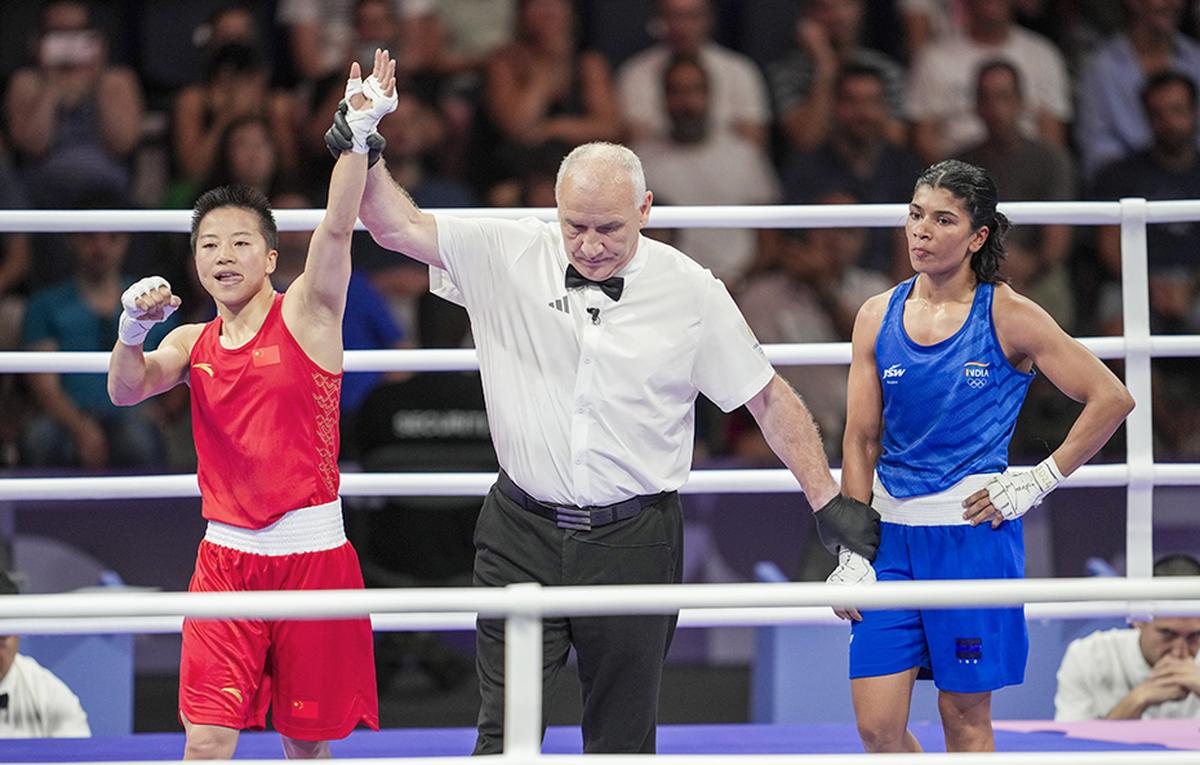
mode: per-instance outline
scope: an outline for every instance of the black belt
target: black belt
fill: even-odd
[[[601,507],[582,507],[552,505],[541,502],[530,496],[514,483],[504,471],[500,471],[498,478],[497,485],[501,493],[524,509],[556,522],[559,528],[585,531],[637,516],[645,509],[659,502],[673,492],[664,492],[653,495],[641,495],[616,503]]]

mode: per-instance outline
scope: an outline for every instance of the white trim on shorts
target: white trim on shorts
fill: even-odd
[[[287,512],[277,521],[261,529],[247,529],[209,520],[204,539],[213,544],[247,553],[268,556],[279,556],[298,553],[315,552],[338,548],[347,542],[344,529],[340,498],[328,503]]]
[[[971,474],[951,487],[939,492],[900,499],[891,496],[876,475],[874,480],[872,506],[879,513],[882,522],[913,526],[970,525],[963,517],[965,510],[961,501],[985,486],[998,473]]]

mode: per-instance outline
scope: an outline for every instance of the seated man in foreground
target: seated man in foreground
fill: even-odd
[[[1160,616],[1128,628],[1098,631],[1070,643],[1057,674],[1058,689],[1055,698],[1055,719],[1059,721],[1102,719],[1200,719],[1200,663],[1196,660],[1200,647],[1200,617]],[[1200,576],[1200,562],[1188,555],[1172,555],[1161,559],[1154,565],[1153,576]]]

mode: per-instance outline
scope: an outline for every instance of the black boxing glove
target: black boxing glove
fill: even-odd
[[[870,560],[874,560],[880,541],[880,515],[870,506],[840,493],[814,513],[818,533],[823,545],[836,556],[840,545]]]
[[[324,139],[327,147],[335,158],[340,157],[342,152],[352,150],[353,142],[353,133],[345,117],[348,107],[347,103],[343,98],[334,114],[333,123],[325,134]],[[377,130],[372,132],[367,136],[368,156],[368,167],[372,166],[378,161],[386,147],[386,140]]]

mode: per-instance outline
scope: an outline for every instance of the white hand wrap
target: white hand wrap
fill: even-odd
[[[121,301],[123,310],[119,320],[118,335],[121,343],[132,346],[141,345],[155,324],[166,320],[178,307],[168,304],[160,306],[162,314],[158,319],[143,318],[146,312],[137,306],[136,300],[154,290],[164,287],[170,288],[169,283],[161,277],[153,276],[138,280],[122,294]]]
[[[398,96],[395,92],[390,96],[385,95],[381,84],[373,74],[364,81],[359,78],[352,78],[347,81],[345,96],[347,105],[346,120],[352,132],[352,151],[356,153],[368,153],[367,137],[375,130],[383,116],[395,110],[398,102]],[[362,109],[355,109],[351,104],[351,96],[360,93],[369,100]]]
[[[845,585],[854,584],[871,584],[876,582],[876,575],[871,562],[864,557],[844,547],[839,547],[838,566],[827,579],[828,583]]]
[[[985,486],[992,504],[1006,520],[1013,520],[1020,517],[1041,502],[1064,478],[1052,457],[1048,457],[1032,469],[1024,470],[1008,470],[992,479]]]

